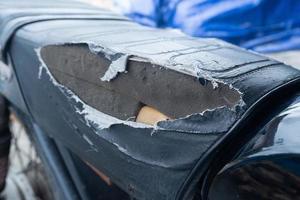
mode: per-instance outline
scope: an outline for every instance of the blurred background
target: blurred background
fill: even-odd
[[[115,11],[123,14],[135,21],[143,25],[161,28],[173,28],[195,37],[212,37],[221,39],[247,49],[266,54],[277,59],[282,60],[289,64],[300,67],[299,61],[296,57],[300,55],[299,51],[300,47],[300,0],[79,0],[95,5]]]

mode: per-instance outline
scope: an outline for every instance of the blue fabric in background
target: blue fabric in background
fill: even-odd
[[[186,34],[198,37],[216,37],[243,47],[260,52],[273,52],[300,49],[300,0],[128,0],[130,4],[125,14],[134,20],[140,23],[148,26],[164,28],[170,27],[182,30]],[[117,1],[125,1],[123,0],[114,0]]]

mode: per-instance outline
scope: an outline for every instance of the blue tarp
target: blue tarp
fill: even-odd
[[[268,52],[283,51],[295,49],[300,49],[300,0],[127,0],[129,6],[124,11],[127,16],[140,23],[148,26],[165,28],[169,27],[179,29],[190,35],[198,37],[216,37],[246,48],[261,52]],[[114,0],[122,3],[123,6],[125,0]]]

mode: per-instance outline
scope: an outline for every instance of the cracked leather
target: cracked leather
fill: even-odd
[[[186,185],[194,176],[190,176],[204,156],[208,158],[205,162],[209,163],[210,149],[219,147],[213,146],[223,135],[232,133],[231,128],[238,123],[243,116],[255,114],[255,104],[272,103],[267,101],[274,93],[279,94],[276,98],[281,98],[280,91],[289,89],[299,78],[299,71],[292,67],[265,57],[239,48],[215,39],[195,39],[172,31],[152,29],[138,25],[112,13],[87,6],[72,4],[72,10],[62,8],[67,5],[61,1],[38,1],[25,1],[28,9],[18,9],[20,4],[9,1],[1,1],[0,5],[1,21],[0,26],[1,30],[0,37],[3,54],[10,53],[12,58],[27,105],[37,124],[48,134],[62,141],[79,156],[100,169],[118,185],[133,196],[139,199],[174,199],[180,195],[182,187],[195,187],[194,183]],[[223,107],[204,107],[202,114],[194,113],[190,116],[172,121],[166,121],[159,124],[162,129],[136,128],[123,124],[113,124],[109,129],[101,129],[93,124],[88,127],[76,108],[83,108],[83,103],[68,98],[69,93],[63,93],[50,81],[50,77],[44,72],[38,79],[40,62],[35,49],[52,45],[66,46],[70,44],[88,44],[92,53],[100,54],[120,53],[129,55],[129,64],[138,65],[142,63],[167,69],[199,79],[199,87],[203,87],[203,92],[208,95],[217,89],[222,84],[233,88],[227,92],[238,91],[242,102],[236,104],[236,109],[229,108],[225,103]],[[86,82],[90,78],[73,70],[74,76]],[[205,82],[217,84],[216,88],[206,86]],[[217,102],[220,98],[216,95],[211,98],[211,102]],[[198,101],[206,105],[208,101],[204,97]],[[118,81],[121,72],[111,82]],[[36,8],[31,10],[31,4]],[[63,7],[60,9],[50,9],[52,8]],[[50,8],[48,14],[46,8]],[[199,178],[202,174],[195,176]],[[197,179],[191,182],[196,183]],[[83,138],[88,138],[88,142]],[[101,82],[100,77],[97,81]]]

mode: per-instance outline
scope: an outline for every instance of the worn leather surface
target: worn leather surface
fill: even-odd
[[[27,1],[11,0],[13,1],[0,1],[0,25],[1,29],[0,34],[0,52],[2,57],[4,56],[3,53],[9,40],[16,30],[25,25],[28,24],[40,21],[45,21],[63,19],[107,19],[122,20],[126,20],[126,18],[104,10],[98,8],[96,9],[90,5],[78,2],[72,3],[74,2],[60,0],[46,1],[33,0]]]
[[[257,104],[263,103],[270,104],[267,100],[276,90],[280,95],[280,88],[284,86],[286,91],[288,83],[297,81],[300,75],[298,70],[260,55],[246,51],[218,40],[210,39],[196,39],[172,31],[151,29],[125,20],[121,17],[109,18],[113,14],[101,15],[98,19],[78,18],[73,18],[74,13],[63,17],[53,18],[43,14],[45,6],[35,6],[40,7],[34,10],[42,20],[27,21],[21,27],[19,24],[7,26],[8,21],[1,23],[1,29],[6,31],[1,33],[0,38],[11,38],[9,45],[4,48],[6,53],[10,53],[13,61],[26,102],[35,121],[45,132],[61,141],[83,159],[94,165],[110,177],[118,185],[133,196],[139,199],[174,199],[180,196],[179,192],[182,187],[193,187],[194,184],[183,185],[193,178],[189,176],[203,157],[211,157],[207,153],[219,139],[230,134],[231,129],[246,115],[255,114],[253,107]],[[97,123],[86,123],[86,117],[83,113],[86,102],[73,99],[70,90],[84,100],[84,94],[78,94],[91,84],[95,94],[102,83],[100,70],[117,67],[112,64],[116,55],[126,57],[128,61],[125,67],[136,68],[142,65],[146,68],[156,67],[155,73],[159,73],[161,68],[199,80],[199,87],[205,95],[199,99],[199,104],[204,105],[202,114],[195,112],[190,116],[170,121],[161,122],[155,127],[138,128],[120,123],[113,124],[108,128],[101,128],[101,118],[97,118]],[[222,96],[211,95],[223,85],[227,86],[231,89],[224,92],[238,92],[241,100],[232,106],[228,104],[217,104]],[[106,66],[91,66],[98,60],[93,58],[89,54],[71,53],[73,44],[77,47],[83,44],[90,47],[84,50],[92,52],[100,57],[107,57]],[[130,71],[117,73],[109,82],[105,82],[105,86],[117,89],[122,86],[117,84],[121,78],[126,80],[131,75]],[[47,59],[38,56],[38,50],[56,46],[66,50],[60,54],[54,53]],[[54,84],[52,77],[41,67],[42,61],[49,65],[50,71],[55,75],[54,70],[58,71],[55,76],[62,85]],[[62,62],[74,62],[74,65],[63,65],[51,64],[51,60],[56,58]],[[16,21],[20,12],[16,10],[16,18],[11,15],[2,16],[3,19],[9,16],[10,22]],[[180,79],[171,78],[165,82],[177,84]],[[97,13],[94,8],[82,13]],[[158,81],[163,85],[165,77],[159,77]],[[30,11],[19,16],[32,15]],[[145,94],[149,91],[140,91],[141,95]],[[49,3],[54,7],[61,4]],[[72,78],[76,84],[69,84]],[[12,10],[15,5],[9,2]],[[122,90],[134,90],[129,87]],[[1,42],[5,46],[8,42]],[[205,160],[208,164],[210,159]],[[6,33],[15,33],[10,35]]]

